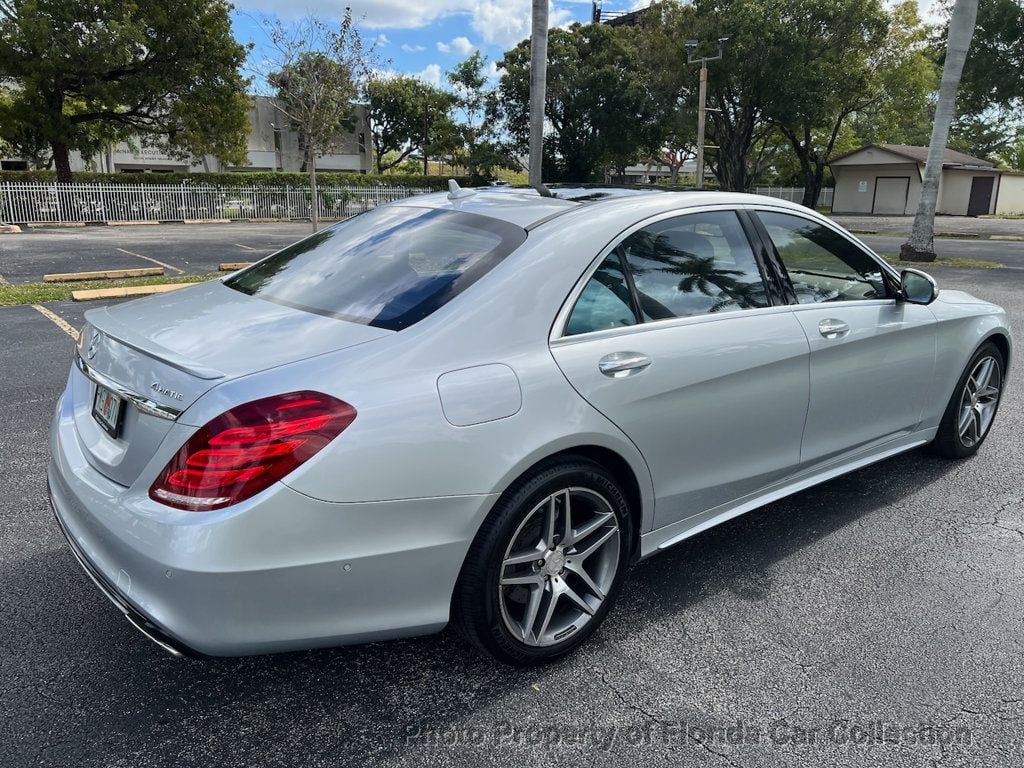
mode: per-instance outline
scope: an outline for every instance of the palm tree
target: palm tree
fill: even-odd
[[[901,259],[919,261],[934,261],[936,257],[934,250],[934,219],[936,210],[938,189],[949,131],[955,109],[956,96],[964,64],[974,32],[979,0],[956,0],[950,21],[947,37],[947,49],[927,160],[918,208],[909,241],[901,246]]]

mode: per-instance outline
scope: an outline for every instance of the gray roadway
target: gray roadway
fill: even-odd
[[[365,766],[369,765],[736,766],[1020,766],[1024,760],[1024,543],[1021,364],[1014,362],[1009,391],[990,439],[975,459],[955,464],[915,451],[745,515],[631,569],[618,604],[591,644],[570,659],[536,671],[501,667],[475,654],[452,634],[352,648],[246,659],[191,661],[170,659],[131,628],[77,567],[51,517],[44,487],[47,427],[69,366],[70,338],[29,306],[0,308],[0,481],[6,499],[0,517],[0,766]],[[1010,307],[1016,327],[1024,326],[1024,272],[935,270],[944,286],[967,288]],[[53,304],[49,308],[80,326],[83,305]],[[871,743],[879,722],[900,730],[893,743]],[[935,725],[960,744],[921,744]]]

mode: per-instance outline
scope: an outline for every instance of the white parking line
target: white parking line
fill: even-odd
[[[181,269],[171,265],[143,255],[120,248],[115,249],[128,255],[143,259],[181,274],[185,274],[185,271]]]
[[[243,244],[235,243],[233,244],[237,246],[246,250],[254,251],[258,249],[256,249]]]
[[[72,326],[63,319],[48,309],[40,305],[34,304],[31,307],[36,310],[55,324],[77,342],[79,339],[79,332]]]

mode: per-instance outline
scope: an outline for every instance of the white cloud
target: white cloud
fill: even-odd
[[[349,0],[356,23],[364,28],[375,29],[413,29],[423,27],[439,19],[457,14],[469,14],[471,27],[486,43],[507,47],[515,44],[529,36],[531,23],[531,0]],[[237,0],[236,5],[240,10],[273,13],[285,20],[293,20],[312,12],[331,18],[338,17],[340,5],[336,0],[308,0],[304,5],[291,0]],[[551,26],[561,26],[572,20],[573,15],[568,9],[551,6],[549,22]]]
[[[445,54],[456,53],[463,56],[467,56],[477,48],[466,36],[457,36],[448,43],[440,41],[436,43],[436,47],[439,52]]]
[[[403,52],[410,53],[417,53],[425,51],[426,49],[423,45],[418,45],[402,44],[400,47]]]
[[[497,62],[493,60],[489,60],[488,63],[486,73],[487,78],[493,80],[500,78],[504,74],[505,70],[498,66]]]
[[[429,64],[424,69],[419,72],[414,74],[413,76],[433,86],[439,86],[441,79],[441,67],[437,64]]]
[[[376,37],[375,44],[379,47],[383,47],[389,45],[390,41],[385,34],[381,33]]]
[[[458,36],[451,41],[451,47],[459,54],[465,56],[469,55],[476,48],[466,36]]]
[[[471,22],[472,28],[480,34],[486,42],[504,47],[509,47],[529,37],[531,30],[531,0],[478,0],[474,5]],[[552,7],[549,13],[549,26],[554,27],[568,23],[573,19],[573,15],[569,10]]]

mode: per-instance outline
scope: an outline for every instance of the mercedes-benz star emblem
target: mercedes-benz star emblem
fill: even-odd
[[[86,351],[87,358],[91,360],[95,357],[98,351],[101,338],[101,334],[98,332],[93,332],[89,345]]]

